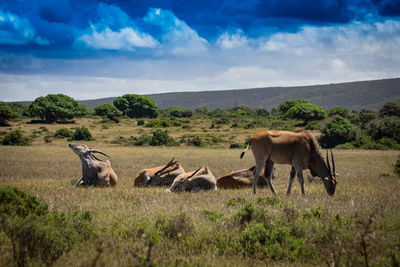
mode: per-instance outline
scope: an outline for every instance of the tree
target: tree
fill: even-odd
[[[303,99],[291,99],[282,103],[278,106],[278,110],[283,114],[284,114],[291,108],[295,105],[298,104],[303,104],[310,103],[307,100]]]
[[[396,117],[386,117],[382,118],[378,118],[374,120],[373,120],[366,125],[366,129],[368,133],[374,140],[378,140],[384,138],[389,138],[394,140],[399,143],[400,143],[400,118]]]
[[[327,148],[332,148],[337,145],[346,143],[355,140],[355,134],[354,127],[347,118],[345,118],[337,114],[332,120],[328,122],[322,130],[322,134],[318,140],[321,144],[322,147]]]
[[[400,106],[393,102],[387,102],[380,108],[379,113],[379,114],[381,117],[386,116],[400,116]]]
[[[67,120],[72,119],[76,116],[86,115],[86,110],[84,106],[79,104],[76,100],[66,95],[62,94],[50,94],[44,97],[39,97],[35,99],[35,101],[30,104],[29,109],[30,115],[38,117],[42,120],[48,122],[52,122],[63,121]]]
[[[9,120],[13,118],[17,115],[10,106],[3,102],[0,102],[0,124],[5,124],[7,120]]]
[[[327,117],[326,112],[326,111],[320,107],[316,105],[314,105],[310,103],[298,103],[294,105],[285,113],[285,116],[291,118],[296,119],[300,119],[305,121],[305,124],[309,122],[310,121],[321,120]]]
[[[343,106],[338,106],[329,110],[328,113],[329,116],[339,115],[345,118],[350,118],[351,116],[351,111],[347,108]]]
[[[118,123],[120,120],[121,115],[122,117],[122,112],[115,107],[114,105],[110,104],[103,104],[99,106],[97,106],[94,110],[95,114],[99,116],[107,118]]]
[[[156,102],[151,98],[146,96],[142,96],[134,94],[126,94],[122,96],[115,99],[113,103],[119,110],[123,112],[123,114],[131,118],[136,118],[147,117],[154,118],[158,116],[158,112]]]

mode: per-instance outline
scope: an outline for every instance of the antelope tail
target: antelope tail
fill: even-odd
[[[245,150],[241,152],[240,159],[242,159],[245,153],[249,148],[251,144],[251,140],[249,140],[248,144]]]

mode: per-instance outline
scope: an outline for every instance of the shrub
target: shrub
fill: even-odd
[[[13,145],[20,146],[25,146],[30,145],[30,141],[29,138],[23,136],[22,131],[18,129],[12,131],[7,133],[2,141],[2,145],[10,145],[15,146]]]
[[[39,118],[44,121],[51,122],[63,121],[67,120],[72,119],[76,116],[86,115],[86,108],[77,101],[70,97],[62,94],[50,94],[45,97],[39,97],[35,99],[35,101],[30,104],[29,109],[30,114]]]
[[[153,132],[153,135],[149,143],[152,146],[162,146],[160,145],[172,146],[179,145],[179,143],[169,136],[167,130],[158,129]]]
[[[400,116],[400,106],[393,102],[387,102],[381,107],[379,111],[379,115],[382,117],[387,116]]]
[[[137,121],[137,125],[140,126],[140,125],[144,125],[145,121],[142,119],[138,119]]]
[[[320,107],[316,105],[314,105],[310,103],[298,103],[294,105],[285,113],[286,117],[290,118],[304,120],[306,124],[310,121],[321,120],[325,118],[326,118],[326,111],[324,110]]]
[[[193,235],[194,231],[194,227],[192,222],[190,218],[184,213],[182,213],[177,216],[175,216],[171,218],[167,218],[160,216],[157,219],[155,223],[156,228],[160,229],[163,233],[163,234],[169,238],[177,240],[186,238],[187,237]]]
[[[45,204],[38,198],[32,195],[26,193],[18,188],[7,185],[2,185],[0,188],[0,215],[4,216],[5,215],[14,217],[15,216],[27,217],[30,214],[34,214],[39,216],[48,213],[48,206]]]
[[[366,110],[362,110],[355,119],[355,123],[361,127],[361,128],[365,128],[366,125],[371,121],[377,118],[378,116],[379,115],[375,112]]]
[[[6,121],[11,119],[17,116],[17,115],[10,106],[6,104],[7,103],[1,101],[0,104],[0,124],[5,124]]]
[[[3,231],[12,242],[13,246],[14,257],[18,265],[26,266],[27,257],[31,258],[47,265],[51,265],[54,262],[64,253],[72,249],[74,244],[82,241],[88,238],[93,234],[88,223],[91,218],[81,212],[68,213],[56,212],[52,212],[43,216],[39,216],[31,214],[25,217],[8,217],[3,221],[2,226]]]
[[[76,140],[82,140],[89,141],[94,140],[88,128],[84,126],[80,127],[76,127],[72,136],[68,139],[69,141]]]
[[[193,113],[191,110],[188,110],[184,108],[180,107],[172,107],[174,108],[170,108],[168,113],[169,113],[170,116],[180,118],[188,117],[192,117]]]
[[[136,118],[149,117],[154,118],[158,116],[158,112],[156,103],[153,99],[147,96],[143,96],[132,94],[126,94],[122,96],[115,99],[113,103],[120,111],[122,111],[125,116],[132,118]]]
[[[114,105],[110,104],[103,104],[99,106],[97,106],[94,110],[95,114],[104,118],[106,118],[113,121],[117,123],[120,121],[120,117],[122,116],[122,112],[115,107]]]
[[[386,117],[382,118],[378,118],[372,121],[366,125],[366,129],[368,134],[373,137],[374,140],[378,140],[382,138],[389,138],[394,140],[399,143],[400,143],[400,118],[398,117]]]
[[[333,108],[328,111],[328,115],[331,116],[339,115],[345,118],[346,118],[350,119],[351,115],[351,111],[347,108],[342,106],[338,106]]]
[[[297,104],[308,104],[309,102],[307,100],[303,99],[291,99],[279,104],[279,105],[277,109],[279,110],[281,114],[285,114],[288,110]]]
[[[322,130],[322,134],[318,140],[322,146],[322,147],[327,148],[332,148],[339,144],[343,144],[347,142],[350,142],[354,140],[356,134],[353,126],[348,119],[342,117],[337,114],[332,120],[327,123]]]
[[[57,130],[56,131],[54,135],[55,138],[60,138],[60,139],[64,138],[68,138],[72,137],[74,133],[73,132],[73,131],[67,128],[61,128]]]

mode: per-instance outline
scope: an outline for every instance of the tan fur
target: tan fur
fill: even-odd
[[[165,165],[147,169],[142,170],[139,174],[134,180],[134,186],[170,186],[176,177],[181,174],[185,172],[182,166],[177,162],[172,165],[168,167],[160,173],[156,175],[156,173],[163,169]]]
[[[254,134],[249,142],[255,159],[256,167],[255,173],[252,181],[256,181],[264,165],[266,169],[272,170],[275,163],[282,164],[289,164],[292,166],[287,194],[290,194],[291,187],[293,179],[296,173],[298,177],[301,188],[302,194],[304,194],[304,181],[302,173],[303,169],[310,169],[312,173],[321,178],[328,178],[328,180],[323,179],[328,194],[334,194],[336,181],[324,161],[320,151],[321,150],[315,138],[307,131],[300,130],[295,132],[283,131],[263,131]],[[270,172],[265,171],[265,175],[271,190],[275,195],[275,191],[270,180]],[[253,193],[256,194],[256,183],[253,182]],[[242,156],[247,149],[242,152]]]
[[[255,167],[256,166],[252,166],[251,168],[235,171],[229,173],[217,179],[217,185],[219,189],[223,188],[226,189],[230,189],[246,187],[252,186],[253,178]],[[261,187],[267,186],[268,184],[264,176],[264,172],[263,169],[258,178],[258,186]]]
[[[93,153],[98,153],[102,154],[107,155],[100,151],[89,147],[85,145],[81,145],[69,144],[69,146],[80,158],[82,165],[82,176],[74,186],[87,186],[91,185],[96,186],[115,186],[118,182],[118,177],[112,168],[109,160],[104,160],[100,159],[93,155]]]
[[[204,190],[217,190],[216,179],[209,169],[208,167],[204,166],[199,169],[195,171],[190,172],[181,174],[176,177],[167,192],[176,191],[189,191],[198,192]]]

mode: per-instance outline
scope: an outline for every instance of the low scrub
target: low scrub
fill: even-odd
[[[29,138],[24,136],[21,130],[17,129],[7,133],[3,139],[2,141],[2,145],[19,146],[26,146],[30,145],[30,140]]]
[[[68,140],[70,141],[75,140],[82,140],[89,141],[94,140],[94,139],[88,128],[84,126],[80,127],[76,127],[72,135]]]

